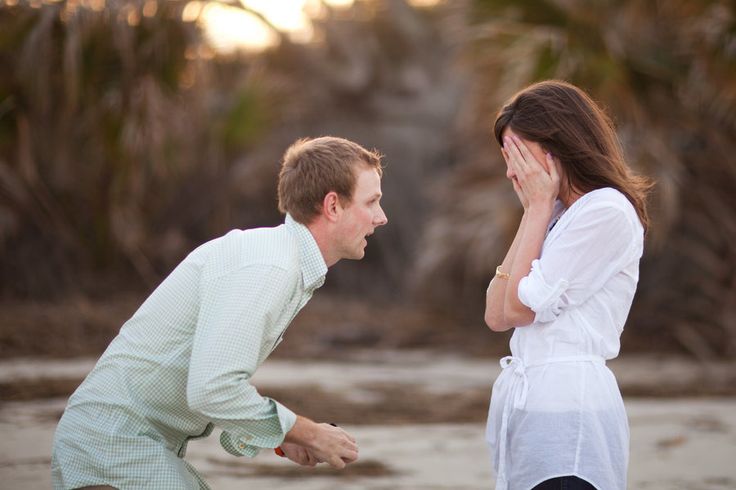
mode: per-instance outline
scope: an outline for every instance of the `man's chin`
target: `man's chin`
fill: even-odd
[[[351,260],[360,260],[364,258],[365,256],[365,250],[363,249],[359,250],[361,251],[357,251],[348,258]]]

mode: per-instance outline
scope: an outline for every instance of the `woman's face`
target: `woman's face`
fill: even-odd
[[[549,170],[544,150],[539,143],[533,142],[525,139],[515,133],[510,127],[506,127],[502,132],[502,138],[516,136],[523,142],[535,158],[542,166],[549,174]],[[511,180],[515,180],[516,176],[509,165],[509,157],[505,149],[502,147],[502,154],[506,163],[507,169],[506,176]]]
[[[516,134],[510,127],[506,127],[501,134],[502,138],[515,136],[520,139],[532,154],[539,164],[549,173],[549,167],[546,156],[546,152],[539,143],[530,141]],[[578,196],[579,198],[580,193],[570,189],[566,183],[564,170],[558,159],[553,155],[558,174],[561,178],[561,185],[558,198],[559,197],[567,207],[572,201],[570,200]],[[509,156],[506,150],[502,147],[502,154],[506,163],[507,169],[506,174],[507,178],[511,180],[518,185],[517,177],[509,164]]]

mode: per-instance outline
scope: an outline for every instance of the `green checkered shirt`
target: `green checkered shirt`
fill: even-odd
[[[82,486],[108,484],[120,489],[165,488],[209,488],[184,458],[188,440],[209,435],[215,425],[223,429],[220,443],[231,454],[253,456],[262,448],[277,448],[296,421],[296,414],[277,402],[261,396],[248,381],[280,341],[291,320],[324,282],[327,267],[316,243],[308,229],[287,215],[284,225],[273,228],[234,230],[195,249],[160,285],[125,324],[80,387],[72,395],[55,434],[52,468],[53,488],[74,488]]]

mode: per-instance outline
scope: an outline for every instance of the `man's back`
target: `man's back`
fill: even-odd
[[[118,335],[111,343],[85,382],[70,400],[70,405],[92,401],[114,404],[135,404],[137,409],[144,409],[148,406],[160,409],[186,404],[186,381],[194,336],[198,323],[204,320],[201,301],[213,282],[238,269],[247,267],[269,269],[284,276],[284,288],[295,280],[300,264],[295,241],[283,226],[248,230],[234,230],[223,236],[203,244],[188,255],[159,286],[123,326]],[[236,295],[246,295],[248,291],[235,291]],[[172,424],[169,413],[165,422]],[[247,285],[257,289],[258,284]]]

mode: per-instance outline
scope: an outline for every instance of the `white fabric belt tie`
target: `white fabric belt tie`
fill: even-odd
[[[499,459],[498,476],[496,490],[508,490],[508,484],[506,470],[506,453],[508,422],[512,409],[521,409],[525,407],[529,388],[526,369],[555,363],[578,362],[590,362],[605,365],[605,359],[595,355],[574,355],[540,359],[526,364],[520,357],[508,356],[501,358],[500,363],[503,370],[513,369],[512,374],[521,380],[520,388],[514,381],[512,385],[512,396],[507,398],[503,409],[501,427],[499,437]]]

